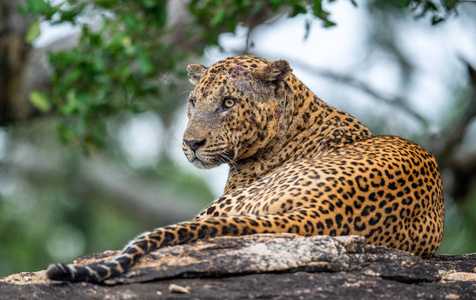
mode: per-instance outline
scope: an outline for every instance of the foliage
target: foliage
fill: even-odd
[[[429,12],[431,15],[431,21],[433,25],[437,24],[447,19],[450,15],[456,11],[456,6],[459,1],[455,0],[443,0],[435,1],[427,0],[423,1],[407,0],[402,0],[396,5],[405,8],[409,8],[415,13],[417,18],[425,17]]]
[[[457,5],[462,1],[456,0],[399,0],[395,1],[373,0],[370,5],[386,11],[397,11],[402,14],[406,14],[406,11],[410,10],[414,16],[417,19],[429,16],[432,26],[446,20],[453,15],[457,13]]]
[[[79,47],[50,55],[50,62],[55,69],[51,79],[52,89],[40,94],[31,94],[31,101],[44,112],[54,108],[54,113],[65,118],[58,128],[61,139],[66,143],[73,145],[79,144],[92,152],[104,144],[105,120],[125,109],[134,112],[145,111],[159,96],[156,82],[160,75],[166,72],[173,72],[177,62],[183,58],[183,54],[174,50],[169,45],[159,42],[165,33],[166,1],[125,1],[119,5],[114,1],[99,1],[91,2],[72,0],[63,5],[53,5],[48,1],[30,0],[22,8],[23,12],[39,15],[44,19],[55,23],[70,22],[77,25],[80,16],[96,11],[109,16],[103,18],[103,24],[99,30],[93,30],[87,25],[82,26],[82,33]],[[165,115],[171,111],[160,111]]]
[[[262,0],[255,1],[221,0],[192,0],[189,5],[190,11],[196,18],[199,23],[206,24],[208,23],[209,27],[204,33],[204,37],[209,43],[216,44],[220,33],[227,32],[234,32],[237,25],[244,20],[251,19],[251,22],[248,20],[248,25],[252,27],[264,22],[271,14],[265,12],[269,10],[275,13],[279,12],[281,8],[289,11],[288,17],[293,17],[302,14],[306,14],[309,10],[317,18],[321,20],[324,27],[331,27],[337,24],[330,20],[330,13],[323,8],[322,0],[304,1],[306,0],[272,0],[268,1]],[[351,1],[355,6],[355,1]]]

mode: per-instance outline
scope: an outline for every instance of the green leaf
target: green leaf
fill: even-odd
[[[120,37],[120,44],[122,45],[124,54],[125,54],[129,56],[134,55],[136,52],[136,47],[135,47],[131,37],[127,35],[128,36],[124,36]]]
[[[38,20],[30,24],[30,25],[26,33],[26,34],[25,38],[28,43],[32,43],[41,33],[39,21]]]
[[[437,11],[438,11],[438,9],[436,5],[430,1],[425,1],[425,5],[428,10]]]
[[[59,135],[59,137],[62,143],[73,146],[77,144],[77,140],[76,135],[71,129],[61,124],[57,124],[56,127],[56,129]]]
[[[446,19],[437,16],[433,16],[432,19],[431,23],[433,24],[431,25],[435,25],[445,20]]]
[[[316,16],[320,16],[323,11],[322,6],[322,0],[316,0],[314,1],[312,6],[314,15]]]
[[[147,75],[151,74],[154,70],[154,67],[152,62],[146,54],[142,51],[138,51],[137,56],[137,61],[139,69],[143,74]]]
[[[325,21],[324,19],[324,25],[322,25],[326,28],[332,27],[336,25],[336,23],[326,19]]]
[[[293,10],[290,14],[289,17],[293,17],[297,15],[303,13],[301,14],[306,14],[307,12],[306,8],[302,5],[298,4],[296,4],[293,6]]]
[[[156,1],[152,0],[141,0],[140,2],[145,6],[143,7],[152,8],[150,7],[155,7],[157,5]]]
[[[256,14],[260,12],[263,6],[263,0],[259,0],[255,1],[254,5],[251,11],[253,13],[251,14]]]
[[[82,11],[85,6],[85,4],[82,4],[80,5],[74,9],[68,10],[62,10],[61,13],[61,19],[62,21],[71,22],[74,24],[77,17]]]
[[[269,0],[274,10],[280,9],[279,8],[282,4],[283,0]]]
[[[69,90],[66,94],[67,103],[61,107],[61,113],[65,115],[71,115],[76,114],[79,110],[79,104],[76,98],[76,94],[74,90]]]
[[[36,109],[37,108],[40,112],[44,113],[50,111],[51,107],[51,104],[48,98],[44,92],[36,91],[30,93],[29,98],[30,101]]]
[[[128,12],[130,13],[125,13],[123,17],[124,23],[130,28],[136,28],[140,25],[137,23],[139,23],[138,19],[137,19],[135,14]]]
[[[59,11],[61,4],[55,6],[50,3],[50,1],[44,0],[28,0],[26,1],[22,1],[23,3],[19,5],[19,10],[23,13],[29,13],[37,15],[41,15],[46,20],[51,20],[52,16],[56,14]]]
[[[212,27],[216,27],[218,25],[222,24],[225,19],[226,15],[226,11],[224,9],[220,9],[214,16],[211,21],[210,24]]]

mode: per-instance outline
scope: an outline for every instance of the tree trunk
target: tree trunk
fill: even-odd
[[[29,55],[32,49],[31,45],[25,41],[25,35],[32,20],[27,17],[20,15],[17,8],[21,1],[15,0],[0,0],[0,125],[4,125],[9,124],[18,120],[23,120],[30,117],[35,112],[32,106],[28,101],[28,97],[25,97],[24,80]]]

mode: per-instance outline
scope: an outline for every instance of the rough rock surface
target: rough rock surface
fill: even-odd
[[[238,237],[220,237],[185,245],[169,247],[157,250],[143,258],[130,272],[118,278],[108,281],[101,285],[86,283],[64,283],[52,282],[45,278],[45,271],[15,274],[0,279],[1,299],[155,299],[159,298],[176,299],[233,299],[240,298],[305,299],[337,298],[342,299],[476,299],[476,254],[458,255],[440,255],[424,260],[406,252],[379,246],[365,245],[362,237],[355,236],[330,238],[326,236],[303,237],[289,234],[270,234]],[[103,253],[78,258],[74,264],[88,264],[109,259],[115,255],[117,251],[107,251]]]

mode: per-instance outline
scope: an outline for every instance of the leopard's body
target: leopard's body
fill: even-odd
[[[143,255],[158,248],[221,235],[238,235],[287,232],[303,235],[364,235],[368,243],[387,246],[409,251],[421,257],[432,256],[441,244],[444,216],[442,185],[437,165],[432,155],[421,147],[401,138],[390,136],[372,136],[368,129],[353,117],[324,103],[291,73],[291,69],[286,61],[270,62],[257,57],[239,56],[223,60],[208,68],[198,65],[190,65],[188,69],[196,88],[191,93],[187,111],[189,123],[184,134],[183,149],[188,159],[197,167],[210,168],[226,162],[231,166],[224,195],[216,200],[193,220],[157,229],[140,235],[125,247],[122,253],[110,262],[94,266],[76,267],[58,264],[50,266],[47,274],[49,278],[58,280],[99,282],[124,273]]]

